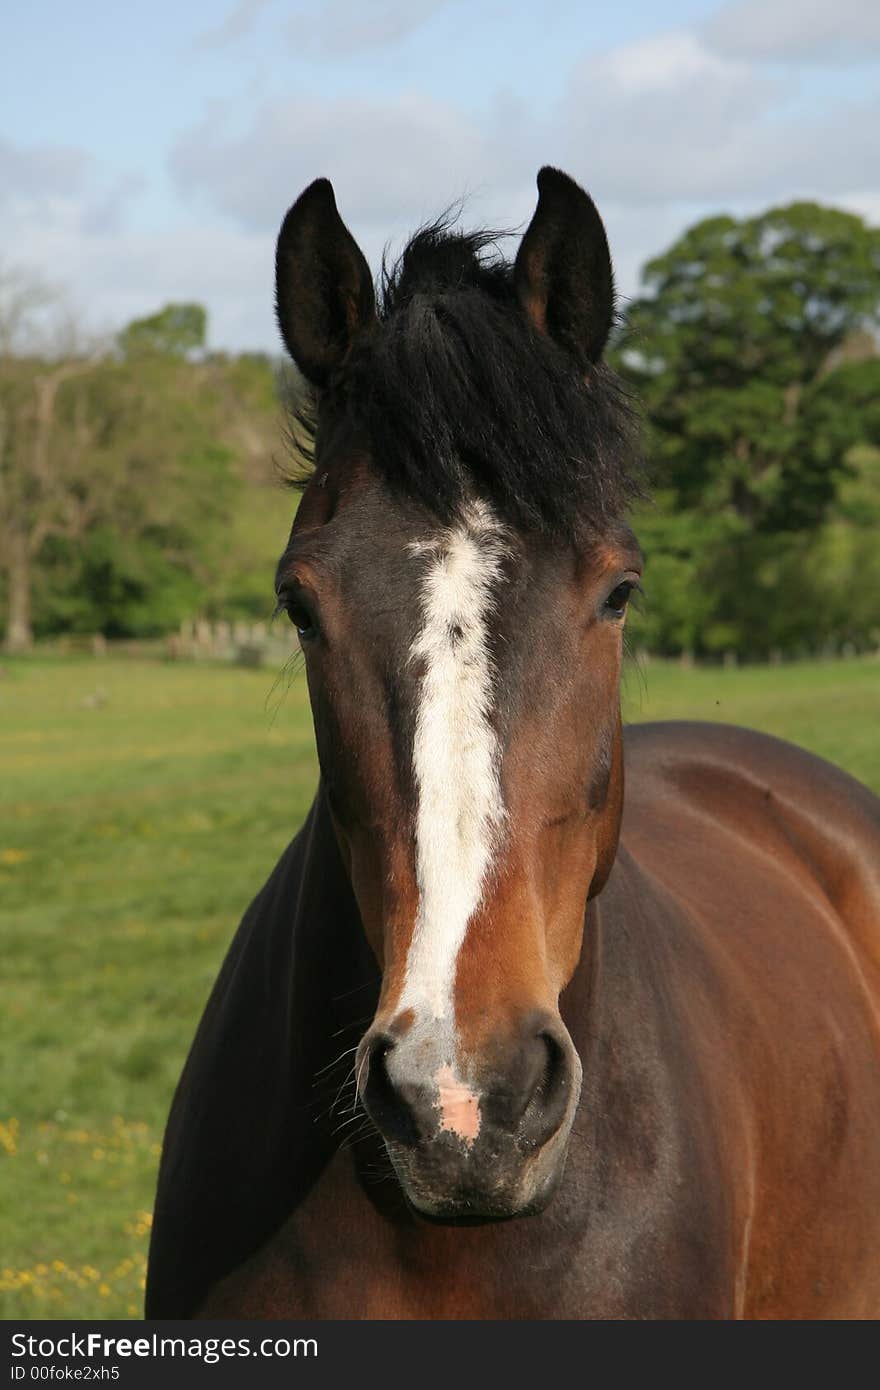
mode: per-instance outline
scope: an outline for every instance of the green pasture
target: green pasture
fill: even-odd
[[[112,658],[34,658],[0,663],[0,1317],[138,1317],[155,1175],[164,1118],[193,1030],[238,918],[308,808],[316,776],[303,676],[276,680],[272,672]],[[865,659],[767,668],[689,669],[657,663],[628,667],[624,703],[628,719],[695,717],[743,723],[791,738],[831,758],[880,791],[880,661]]]

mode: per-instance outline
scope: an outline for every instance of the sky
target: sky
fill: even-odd
[[[148,6],[121,5],[115,0],[11,0],[4,10],[0,84],[0,265],[57,286],[88,331],[106,334],[172,300],[196,300],[207,306],[212,347],[280,351],[272,307],[273,244],[286,209],[314,177],[331,178],[342,214],[374,268],[418,225],[462,197],[466,224],[522,229],[534,208],[536,170],[546,162],[561,167],[591,192],[606,222],[622,298],[638,293],[640,268],[698,218],[721,210],[741,215],[802,197],[839,205],[880,224],[880,1],[870,0],[542,0],[152,0]]]

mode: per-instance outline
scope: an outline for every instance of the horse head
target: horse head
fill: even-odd
[[[587,898],[601,890],[615,857],[623,799],[619,681],[627,600],[640,579],[640,553],[623,515],[639,484],[630,413],[618,382],[601,358],[615,314],[612,272],[604,228],[591,198],[562,172],[543,169],[537,209],[510,266],[487,234],[466,235],[444,221],[417,232],[377,295],[365,258],[340,217],[330,183],[320,179],[306,189],[285,217],[277,246],[277,309],[284,343],[314,393],[315,459],[277,575],[277,596],[298,630],[305,662],[323,784],[363,927],[383,974],[379,1005],[355,1056],[358,1094],[383,1138],[403,1191],[416,1211],[443,1222],[505,1218],[542,1209],[559,1182],[581,1085],[581,1066],[558,1005],[581,954]]]

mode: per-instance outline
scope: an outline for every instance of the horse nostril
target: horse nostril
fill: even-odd
[[[387,1062],[396,1045],[395,1040],[386,1034],[378,1034],[369,1041],[366,1051],[367,1075],[361,1089],[361,1098],[370,1117],[385,1138],[410,1146],[417,1142],[418,1133],[413,1113],[405,1098],[394,1085],[389,1074]]]
[[[561,1124],[569,1104],[572,1079],[572,1071],[567,1050],[556,1036],[548,1030],[542,1030],[533,1042],[543,1050],[543,1057],[539,1063],[538,1077],[523,1113],[520,1126],[521,1139],[529,1146],[540,1147],[554,1134]]]

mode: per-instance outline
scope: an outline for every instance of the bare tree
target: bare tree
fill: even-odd
[[[74,540],[88,526],[95,504],[95,488],[88,486],[89,422],[84,402],[75,403],[62,432],[59,417],[59,400],[63,389],[95,368],[102,355],[100,348],[77,347],[74,323],[60,296],[37,279],[22,272],[0,267],[0,568],[5,573],[7,593],[6,648],[11,651],[27,650],[33,642],[32,609],[33,567],[42,545],[54,534]]]

